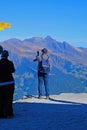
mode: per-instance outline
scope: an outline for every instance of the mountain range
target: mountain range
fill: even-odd
[[[9,57],[14,63],[16,70],[15,75],[14,73],[15,83],[15,88],[16,86],[14,98],[20,98],[24,95],[36,95],[38,94],[37,89],[38,84],[37,81],[37,63],[32,60],[36,57],[36,52],[41,50],[44,47],[48,49],[48,52],[51,59],[52,64],[51,73],[50,71],[49,86],[50,94],[68,93],[72,92],[74,93],[78,93],[87,92],[87,87],[86,83],[87,77],[87,48],[78,47],[80,48],[78,48],[73,46],[69,43],[65,42],[66,41],[60,42],[58,41],[49,36],[45,37],[47,38],[35,37],[29,38],[22,40],[21,40],[14,38],[6,40],[7,41],[0,42],[0,46],[1,44],[5,50],[6,48],[9,52]],[[43,90],[43,95],[45,94],[44,91],[44,87]]]

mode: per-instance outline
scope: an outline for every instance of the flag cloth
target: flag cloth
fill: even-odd
[[[4,27],[6,28],[10,28],[11,27],[10,23],[4,22]]]
[[[3,29],[5,28],[0,26],[0,30],[5,30]]]
[[[6,28],[10,28],[11,27],[10,23],[6,22],[0,22],[0,30],[4,30]]]

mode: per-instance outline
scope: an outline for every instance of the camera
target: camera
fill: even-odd
[[[39,51],[37,51],[37,56],[39,56]]]

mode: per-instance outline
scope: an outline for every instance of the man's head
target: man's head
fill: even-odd
[[[4,50],[1,55],[2,58],[8,58],[9,54],[7,50]]]
[[[44,47],[41,51],[43,52],[41,53],[47,54],[48,52],[49,51],[45,48]]]

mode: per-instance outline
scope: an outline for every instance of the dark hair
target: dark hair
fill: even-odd
[[[41,51],[45,53],[47,53],[49,51],[45,48],[44,47]]]
[[[1,57],[3,58],[7,58],[9,55],[8,51],[6,50],[5,49],[2,53]]]

